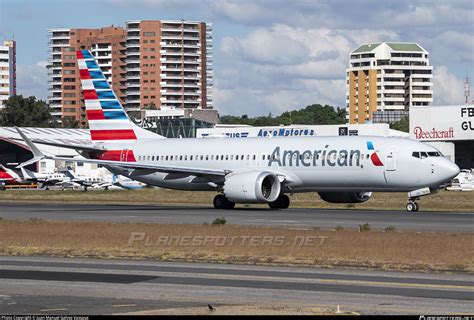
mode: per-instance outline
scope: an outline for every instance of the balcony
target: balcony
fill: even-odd
[[[131,41],[127,41],[125,47],[128,48],[139,48],[140,46],[140,42],[135,40]],[[128,54],[128,49],[127,52]]]
[[[172,75],[160,74],[161,79],[180,79],[178,80],[182,79],[182,76],[180,75]]]
[[[177,34],[175,35],[162,35],[161,38],[163,40],[182,40],[182,36],[181,34]]]
[[[140,67],[131,67],[127,66],[127,69],[126,67],[127,72],[140,72]],[[127,78],[129,78],[129,75],[127,75]],[[132,76],[135,74],[130,75]]]

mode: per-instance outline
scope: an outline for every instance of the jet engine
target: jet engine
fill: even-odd
[[[226,198],[231,201],[239,203],[245,203],[272,202],[276,200],[280,194],[281,190],[281,184],[277,176],[270,172],[255,171],[251,172],[239,173],[227,176],[224,183],[223,192]]]
[[[322,200],[331,203],[360,203],[365,202],[369,200],[373,192],[318,192]]]

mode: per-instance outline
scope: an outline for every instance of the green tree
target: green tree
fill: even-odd
[[[62,123],[61,123],[63,128],[78,128],[80,127],[80,123],[75,117],[65,116],[67,117],[62,117]]]
[[[342,124],[346,123],[346,113],[345,109],[339,109],[341,108],[334,109],[334,107],[327,105],[313,104],[303,109],[284,112],[281,115],[274,117],[270,114],[267,116],[261,116],[253,118],[249,118],[246,114],[240,117],[227,115],[220,117],[220,123],[225,124],[243,124],[255,126],[269,126],[297,124],[306,124],[310,125],[325,124]]]
[[[7,126],[30,127],[47,127],[56,126],[56,123],[50,113],[50,109],[44,101],[35,99],[37,97],[32,96],[25,98],[21,95],[17,95],[11,97],[4,102],[4,108],[0,110],[0,126]]]
[[[398,121],[390,124],[390,128],[396,130],[405,132],[409,132],[409,117],[407,116]]]

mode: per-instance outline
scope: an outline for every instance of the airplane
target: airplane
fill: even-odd
[[[288,195],[304,192],[317,192],[324,201],[335,203],[361,203],[369,200],[373,192],[408,192],[407,211],[418,211],[419,207],[416,201],[422,196],[437,192],[439,186],[447,183],[460,172],[459,167],[441,154],[438,150],[428,144],[404,138],[370,137],[366,136],[304,137],[286,137],[267,139],[252,138],[244,139],[198,139],[194,138],[168,139],[139,127],[129,118],[91,53],[87,50],[80,50],[76,53],[92,143],[77,145],[38,141],[32,141],[17,127],[18,132],[32,151],[34,157],[18,166],[22,167],[45,158],[101,164],[113,173],[154,186],[172,189],[217,192],[212,204],[217,209],[233,209],[236,203],[267,203],[271,209],[287,209],[291,203]],[[87,159],[75,159],[44,155],[36,146],[34,142],[75,149]]]
[[[6,184],[19,184],[23,182],[23,179],[13,170],[8,168],[3,165],[0,164],[0,189],[4,189]]]
[[[123,176],[112,175],[111,179],[108,181],[104,181],[93,185],[93,188],[97,189],[114,190],[124,190],[122,189],[131,190],[137,190],[146,187],[146,184],[143,183]]]
[[[37,183],[40,188],[44,188],[48,191],[50,186],[59,186],[63,183],[70,180],[64,173],[56,172],[44,173],[34,172],[23,167],[20,167],[24,182]]]

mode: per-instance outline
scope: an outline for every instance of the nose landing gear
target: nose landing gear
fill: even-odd
[[[437,193],[437,189],[430,189],[429,187],[425,187],[427,188],[424,188],[408,192],[408,198],[409,196],[406,206],[406,210],[409,212],[416,212],[419,210],[419,206],[416,200],[420,200],[420,197],[428,195],[435,193]]]
[[[406,210],[409,212],[414,212],[418,211],[419,207],[419,205],[413,200],[417,200],[415,199],[409,199],[406,205]]]

